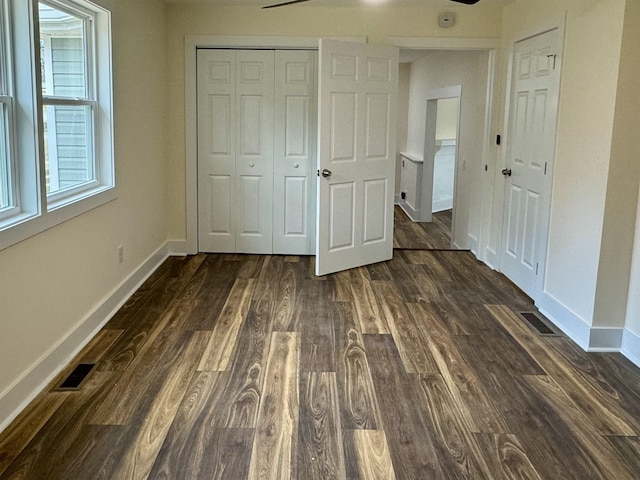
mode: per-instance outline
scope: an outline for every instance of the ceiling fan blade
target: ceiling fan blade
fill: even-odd
[[[451,1],[468,5],[472,5],[478,3],[479,0],[451,0]]]
[[[276,4],[261,7],[263,8],[261,9],[268,9],[280,7],[294,4],[303,3],[311,0],[290,0],[288,1]]]

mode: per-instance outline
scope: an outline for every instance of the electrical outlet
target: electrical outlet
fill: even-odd
[[[123,263],[124,259],[124,245],[119,245],[118,248],[118,258],[119,264]]]

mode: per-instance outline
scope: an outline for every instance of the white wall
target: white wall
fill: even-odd
[[[534,2],[519,0],[504,9],[502,38],[503,46],[502,72],[500,76],[503,86],[499,95],[505,99],[508,59],[512,42],[523,34],[532,34],[536,26],[544,28],[551,18],[567,12],[566,34],[560,93],[556,157],[553,184],[548,252],[543,304],[562,315],[561,321],[582,323],[586,327],[592,325],[600,256],[616,100],[624,0],[538,0]],[[502,217],[503,190],[497,180],[493,208],[494,221],[489,250],[499,252]],[[499,176],[498,167],[494,175]]]
[[[153,0],[128,1],[101,0],[96,2],[112,10],[114,66],[115,152],[118,195],[116,200],[4,250],[0,252],[0,313],[2,328],[0,339],[0,426],[16,407],[9,398],[29,395],[28,386],[18,383],[44,359],[43,370],[53,373],[60,364],[47,364],[47,355],[85,320],[98,305],[150,256],[164,244],[167,238],[164,141],[165,121],[164,100],[165,96],[165,25],[164,6]],[[117,247],[124,244],[124,263],[119,265]]]
[[[458,150],[455,224],[453,241],[459,248],[476,248],[480,232],[482,184],[483,123],[486,104],[487,76],[489,53],[480,51],[436,51],[412,63],[411,71],[407,152],[422,159],[424,149],[427,91],[462,84],[462,92],[460,110],[460,133]]]

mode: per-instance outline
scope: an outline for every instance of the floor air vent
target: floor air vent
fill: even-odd
[[[59,390],[75,390],[79,389],[82,384],[85,380],[90,372],[94,368],[95,364],[78,364],[74,370],[70,374],[56,389]]]
[[[519,312],[519,315],[541,336],[561,336],[561,333],[554,327],[550,321],[537,312]]]

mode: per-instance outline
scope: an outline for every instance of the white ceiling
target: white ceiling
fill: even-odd
[[[320,7],[351,7],[369,4],[377,4],[396,7],[445,7],[474,8],[474,6],[467,6],[463,4],[455,3],[449,0],[342,0],[311,0],[308,2],[297,5],[295,7],[311,7],[315,6]],[[164,0],[165,3],[180,4],[224,5],[247,6],[253,6],[260,7],[266,5],[279,3],[286,0]],[[477,5],[498,7],[502,7],[514,2],[516,0],[481,0]]]

